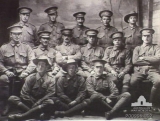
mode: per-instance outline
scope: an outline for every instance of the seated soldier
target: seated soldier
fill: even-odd
[[[129,103],[130,99],[130,93],[126,92],[120,95],[119,94],[118,90],[113,82],[113,81],[108,80],[108,78],[106,74],[103,74],[104,68],[106,61],[102,60],[93,60],[95,74],[88,77],[87,79],[86,88],[87,86],[87,91],[89,95],[90,99],[86,99],[81,103],[72,108],[67,111],[56,111],[55,113],[55,117],[61,117],[73,115],[75,112],[90,108],[91,109],[94,111],[100,112],[101,111],[109,111],[105,113],[105,115],[107,120],[112,119],[116,112],[117,112],[122,108]]]
[[[124,46],[124,40],[123,33],[121,32],[115,32],[109,37],[113,39],[113,45],[115,46],[108,47],[105,51],[104,56],[104,60],[108,61],[107,62],[105,66],[107,71],[109,71],[111,76],[110,79],[113,80],[119,90],[120,94],[121,93],[127,92],[129,88],[130,76],[129,71],[130,71],[132,66],[132,62],[131,58],[132,56],[130,50],[126,49]]]
[[[38,47],[34,47],[33,51],[36,58],[38,58],[43,55],[48,56],[46,57],[50,58],[52,65],[52,74],[56,75],[58,73],[59,69],[58,65],[55,63],[53,62],[55,62],[56,50],[50,47],[49,46],[50,36],[51,32],[47,31],[39,31],[38,33],[40,45]]]
[[[13,26],[7,28],[10,30],[10,42],[1,46],[0,51],[0,88],[6,87],[6,91],[4,91],[5,94],[9,93],[8,87],[10,83],[11,85],[12,83],[12,91],[10,87],[10,90],[13,92],[9,92],[15,95],[19,95],[19,91],[21,90],[22,85],[24,82],[24,78],[26,77],[32,72],[33,68],[30,63],[34,56],[33,52],[30,46],[25,44],[21,42],[22,36],[22,27],[17,25],[13,25]],[[5,109],[2,115],[6,115],[8,111],[8,108]],[[14,84],[16,82],[14,81],[19,81],[19,82],[18,86]],[[7,101],[9,94],[4,102],[7,102],[6,99]]]
[[[11,121],[25,120],[29,119],[38,118],[42,118],[46,114],[50,114],[51,108],[53,111],[53,105],[54,103],[52,99],[54,97],[55,93],[55,81],[53,77],[49,75],[47,71],[50,69],[52,64],[51,63],[48,57],[44,56],[42,56],[37,59],[34,59],[33,61],[36,66],[37,64],[37,69],[36,67],[37,72],[27,77],[27,78],[22,88],[20,97],[14,96],[10,96],[10,98],[8,100],[9,104],[15,105],[25,113],[19,114],[12,114],[8,116],[8,119]]]
[[[63,77],[58,78],[56,88],[58,98],[64,103],[68,106],[68,109],[75,106],[83,101],[86,95],[85,80],[83,77],[77,74],[76,74],[78,67],[78,65],[76,61],[72,59],[68,60],[66,65],[62,68],[64,68],[64,70],[68,73],[62,76]]]
[[[133,54],[133,59],[132,59],[134,67],[134,72],[131,77],[131,83],[130,81],[132,95],[134,99],[136,96],[137,88],[139,84],[139,82],[144,80],[146,79],[152,82],[153,84],[153,88],[152,86],[150,97],[150,101],[152,104],[153,113],[154,112],[156,112],[159,105],[159,97],[160,79],[159,67],[160,57],[160,47],[157,45],[152,44],[152,38],[155,31],[154,30],[149,28],[144,28],[146,29],[143,29],[139,32],[142,34],[142,38],[143,44],[140,46],[138,46],[134,49]],[[137,100],[136,98],[135,100]]]
[[[95,73],[93,71],[93,66],[91,62],[91,60],[96,59],[102,59],[104,54],[104,52],[103,48],[98,46],[97,43],[98,39],[97,37],[98,31],[93,29],[90,29],[85,32],[85,33],[87,36],[88,44],[84,45],[81,49],[82,60],[81,63],[82,73],[80,70],[79,73],[81,72],[81,74],[85,77],[89,76],[91,73]]]

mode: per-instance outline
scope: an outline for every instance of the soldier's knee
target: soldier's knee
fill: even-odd
[[[100,99],[101,98],[99,94],[94,94],[90,97],[91,101],[95,101]]]
[[[121,97],[129,99],[131,98],[131,94],[129,92],[125,92],[121,94]]]
[[[92,102],[91,101],[90,99],[85,99],[82,103],[87,106],[88,105]]]
[[[1,75],[0,78],[0,83],[1,87],[3,85],[8,85],[9,81],[9,77],[8,79],[7,75]]]
[[[20,98],[16,96],[10,96],[8,99],[8,103],[13,104],[19,105],[17,104],[20,102]]]
[[[156,79],[155,81],[154,79],[154,84],[153,84],[155,88],[160,88],[160,79]]]

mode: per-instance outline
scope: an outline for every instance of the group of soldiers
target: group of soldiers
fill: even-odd
[[[76,18],[77,25],[72,29],[65,28],[63,24],[56,21],[58,15],[57,6],[53,6],[43,11],[48,14],[49,22],[42,24],[36,33],[36,27],[28,22],[29,16],[33,9],[26,7],[22,7],[18,8],[20,21],[12,26],[8,27],[10,34],[10,42],[2,45],[0,49],[0,87],[4,102],[7,102],[6,107],[2,115],[6,115],[12,108],[21,110],[21,113],[11,114],[7,117],[11,121],[25,120],[34,118],[39,119],[49,119],[52,114],[55,117],[73,116],[77,112],[87,112],[87,110],[105,112],[106,119],[112,119],[119,111],[124,109],[126,105],[130,104],[134,99],[137,100],[136,93],[139,83],[144,80],[147,79],[153,83],[150,96],[150,101],[153,105],[153,111],[157,111],[159,107],[158,107],[156,102],[159,100],[160,76],[159,72],[160,52],[160,48],[156,45],[152,44],[152,38],[155,31],[150,28],[145,28],[143,29],[136,25],[138,18],[138,13],[134,12],[128,14],[124,17],[124,21],[128,23],[128,27],[124,28],[122,32],[110,25],[110,23],[113,13],[108,10],[101,11],[99,15],[101,19],[102,25],[96,29],[91,29],[85,26],[84,25],[86,12],[78,12],[72,15]],[[18,81],[22,84],[18,93],[13,91],[13,82]]]

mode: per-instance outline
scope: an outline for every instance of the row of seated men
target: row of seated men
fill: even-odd
[[[51,61],[52,65],[50,75],[54,75],[56,77],[60,77],[68,73],[61,68],[61,67],[65,66],[68,60],[73,59],[81,62],[78,62],[78,74],[86,78],[90,75],[95,75],[95,70],[93,64],[90,60],[97,59],[102,59],[106,61],[105,68],[107,75],[107,80],[113,81],[118,89],[120,94],[128,91],[129,89],[135,92],[139,81],[141,81],[144,79],[148,79],[153,82],[153,86],[151,92],[150,101],[154,104],[154,108],[157,108],[156,104],[159,85],[159,47],[152,44],[152,34],[154,34],[154,29],[142,29],[141,31],[137,30],[136,25],[137,17],[137,13],[128,14],[125,18],[125,20],[132,28],[126,29],[127,32],[133,30],[133,31],[127,34],[126,32],[110,31],[114,28],[109,25],[113,12],[106,10],[100,12],[100,16],[104,25],[97,30],[89,29],[85,30],[84,35],[85,33],[85,45],[81,46],[77,43],[78,40],[73,36],[74,30],[66,29],[58,30],[62,40],[56,39],[60,43],[56,46],[53,41],[53,34],[51,30],[47,30],[48,26],[48,23],[41,27],[40,31],[38,33],[40,44],[38,47],[34,47],[29,44],[29,42],[27,46],[25,39],[30,38],[24,35],[29,33],[33,34],[31,29],[29,29],[30,23],[24,25],[16,24],[8,28],[10,31],[10,43],[3,45],[0,49],[0,86],[3,87],[1,93],[4,97],[2,98],[8,100],[7,92],[8,94],[8,85],[14,77],[18,77],[20,80],[26,80],[35,70],[36,66],[32,60],[39,57],[43,55],[47,56]],[[28,14],[30,14],[31,10],[30,8],[23,7],[19,9],[20,16],[23,18],[23,23],[26,19]],[[52,7],[45,10],[50,18],[53,18],[50,16],[57,16],[57,7]],[[84,22],[84,17],[85,13],[82,12],[74,14],[77,21],[78,26],[78,19],[80,19],[82,26]],[[132,68],[134,65],[134,72],[130,77],[130,71]],[[143,39],[143,44],[135,48],[134,47],[142,43]],[[54,31],[57,26],[53,25]],[[134,49],[132,57],[132,52],[129,51]],[[101,34],[104,37],[100,37]],[[132,92],[132,96],[135,94]],[[22,24],[22,20],[20,23]],[[26,30],[26,34],[24,28]]]
[[[160,55],[160,50],[158,45],[152,44],[152,37],[155,31],[149,28],[142,29],[140,33],[142,37],[143,44],[134,48],[132,57],[131,50],[125,48],[123,32],[118,31],[111,34],[110,38],[111,38],[114,46],[107,47],[104,52],[103,48],[98,46],[98,39],[97,37],[98,31],[93,29],[89,29],[85,32],[87,37],[88,43],[81,48],[72,42],[72,29],[64,29],[61,31],[63,40],[62,44],[53,48],[49,48],[50,35],[50,31],[41,31],[38,33],[41,44],[36,48],[32,50],[30,46],[21,42],[22,26],[14,25],[8,28],[10,31],[10,42],[3,45],[0,49],[0,67],[1,71],[0,82],[1,86],[7,87],[9,83],[14,77],[18,77],[21,82],[24,83],[21,92],[20,98],[16,96],[11,96],[8,100],[10,105],[15,105],[24,111],[23,113],[19,114],[9,115],[9,120],[23,120],[31,118],[36,118],[34,114],[39,114],[38,117],[41,118],[47,117],[44,115],[52,114],[56,117],[68,116],[72,114],[76,111],[80,111],[92,107],[96,109],[99,107],[105,112],[106,119],[111,119],[115,114],[118,111],[130,102],[130,98],[133,97],[137,89],[138,83],[144,79],[147,79],[153,83],[153,86],[151,90],[150,101],[153,105],[153,111],[156,111],[157,107],[158,95],[160,83],[159,67]],[[95,102],[101,105],[95,108]],[[130,73],[133,65],[134,72]],[[131,95],[130,96],[129,89],[130,88]],[[4,95],[7,96],[5,91]],[[52,107],[51,109],[47,107]]]

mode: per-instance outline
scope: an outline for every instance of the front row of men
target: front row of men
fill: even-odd
[[[115,32],[110,37],[112,38],[114,46],[108,47],[104,52],[103,48],[97,46],[98,38],[97,39],[98,30],[88,29],[86,32],[88,44],[80,48],[80,45],[73,44],[72,35],[72,30],[68,29],[63,29],[62,32],[63,43],[54,49],[49,47],[48,43],[50,32],[44,31],[39,32],[39,36],[41,44],[32,51],[31,47],[21,42],[22,27],[15,25],[10,27],[10,43],[3,45],[0,49],[0,86],[6,87],[6,91],[9,83],[14,77],[18,77],[16,79],[22,80],[22,84],[24,83],[21,93],[21,97],[19,98],[12,95],[9,99],[9,104],[14,104],[21,108],[25,113],[18,115],[10,115],[8,119],[15,120],[24,120],[32,117],[35,113],[39,113],[41,117],[54,112],[54,110],[65,111],[67,112],[55,112],[55,117],[69,115],[76,111],[80,111],[89,107],[97,101],[104,106],[98,106],[101,107],[107,107],[111,111],[106,113],[106,118],[109,119],[122,107],[130,101],[129,86],[133,97],[139,82],[145,79],[147,79],[153,82],[153,86],[151,90],[150,100],[153,104],[153,107],[157,107],[156,102],[158,99],[158,89],[160,85],[159,65],[160,59],[160,50],[158,46],[152,44],[152,36],[155,30],[151,29],[142,29],[140,32],[142,35],[143,44],[135,48],[133,52],[133,59],[131,53],[128,49],[124,49],[123,32]],[[134,67],[134,73],[130,76],[132,69],[132,64]],[[30,74],[36,71],[36,74]],[[88,77],[86,83],[85,81],[86,77]],[[56,93],[54,92],[56,87]],[[78,62],[81,61],[81,64]],[[72,61],[76,60],[76,62]]]

